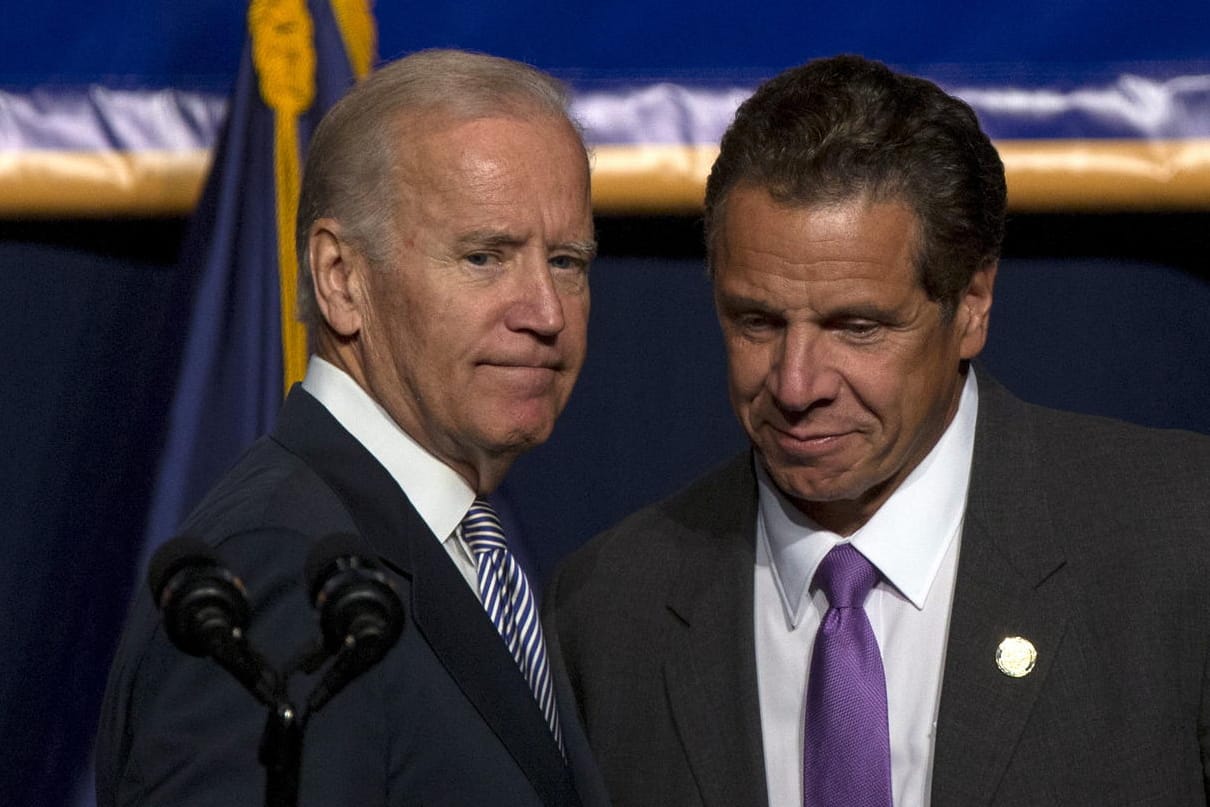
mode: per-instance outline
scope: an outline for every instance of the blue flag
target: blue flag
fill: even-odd
[[[249,34],[225,126],[207,184],[183,247],[174,315],[184,330],[163,447],[149,511],[143,558],[167,539],[208,488],[254,439],[270,429],[288,384],[301,378],[307,358],[302,327],[294,320],[296,263],[293,236],[302,155],[311,133],[326,110],[372,65],[376,31],[367,0],[252,0],[248,15]]]

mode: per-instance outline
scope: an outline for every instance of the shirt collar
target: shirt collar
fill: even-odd
[[[833,546],[848,541],[876,566],[883,577],[918,609],[923,609],[929,591],[950,544],[960,530],[964,513],[973,451],[978,395],[974,372],[967,372],[956,415],[931,451],[863,527],[847,538],[821,528],[805,515],[774,485],[759,459],[755,458],[759,500],[758,537],[767,543],[775,582],[790,622],[796,626],[808,586],[820,562]]]
[[[475,498],[475,493],[462,476],[427,451],[400,427],[380,405],[345,372],[318,356],[311,356],[302,387],[320,402],[351,435],[366,448],[394,479],[432,532],[442,543],[453,534]]]

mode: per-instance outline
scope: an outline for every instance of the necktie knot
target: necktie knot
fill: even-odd
[[[508,549],[502,525],[496,512],[490,503],[485,499],[477,498],[467,512],[462,521],[463,535],[469,549],[477,556],[491,551]]]
[[[814,585],[825,593],[830,608],[862,608],[865,600],[878,580],[878,571],[864,556],[849,544],[841,544],[834,547],[821,562],[814,576]]]

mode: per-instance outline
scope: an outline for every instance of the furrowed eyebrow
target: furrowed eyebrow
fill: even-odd
[[[564,251],[572,253],[584,260],[591,260],[596,256],[598,246],[596,240],[589,240],[587,241],[575,241],[552,245],[551,251]]]
[[[456,245],[462,249],[480,248],[485,249],[501,247],[516,248],[524,245],[528,239],[505,232],[490,230],[480,230],[466,233],[457,238]],[[553,244],[548,247],[548,251],[567,251],[585,260],[590,260],[597,255],[597,243],[594,239]]]
[[[719,304],[724,308],[731,311],[754,311],[769,312],[774,309],[765,301],[741,295],[733,295],[724,293],[719,295]]]
[[[881,322],[890,322],[898,319],[899,315],[895,310],[873,304],[863,303],[839,306],[829,314],[828,318],[832,320],[839,320],[860,319]]]
[[[458,237],[456,241],[457,246],[461,248],[517,247],[523,245],[526,239],[504,232],[492,230],[481,230],[466,233]]]

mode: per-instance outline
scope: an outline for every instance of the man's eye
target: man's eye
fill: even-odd
[[[840,330],[847,335],[857,338],[868,338],[875,335],[880,329],[880,324],[875,322],[862,320],[846,322],[842,324]]]
[[[569,255],[555,255],[550,258],[549,262],[552,267],[557,269],[578,270],[586,268],[587,262],[583,259],[577,256]]]
[[[494,259],[490,253],[483,252],[469,253],[464,259],[468,263],[474,266],[488,266]]]
[[[765,314],[755,313],[746,313],[735,316],[735,323],[742,330],[748,332],[762,332],[767,331],[775,327],[776,323],[774,319]]]

